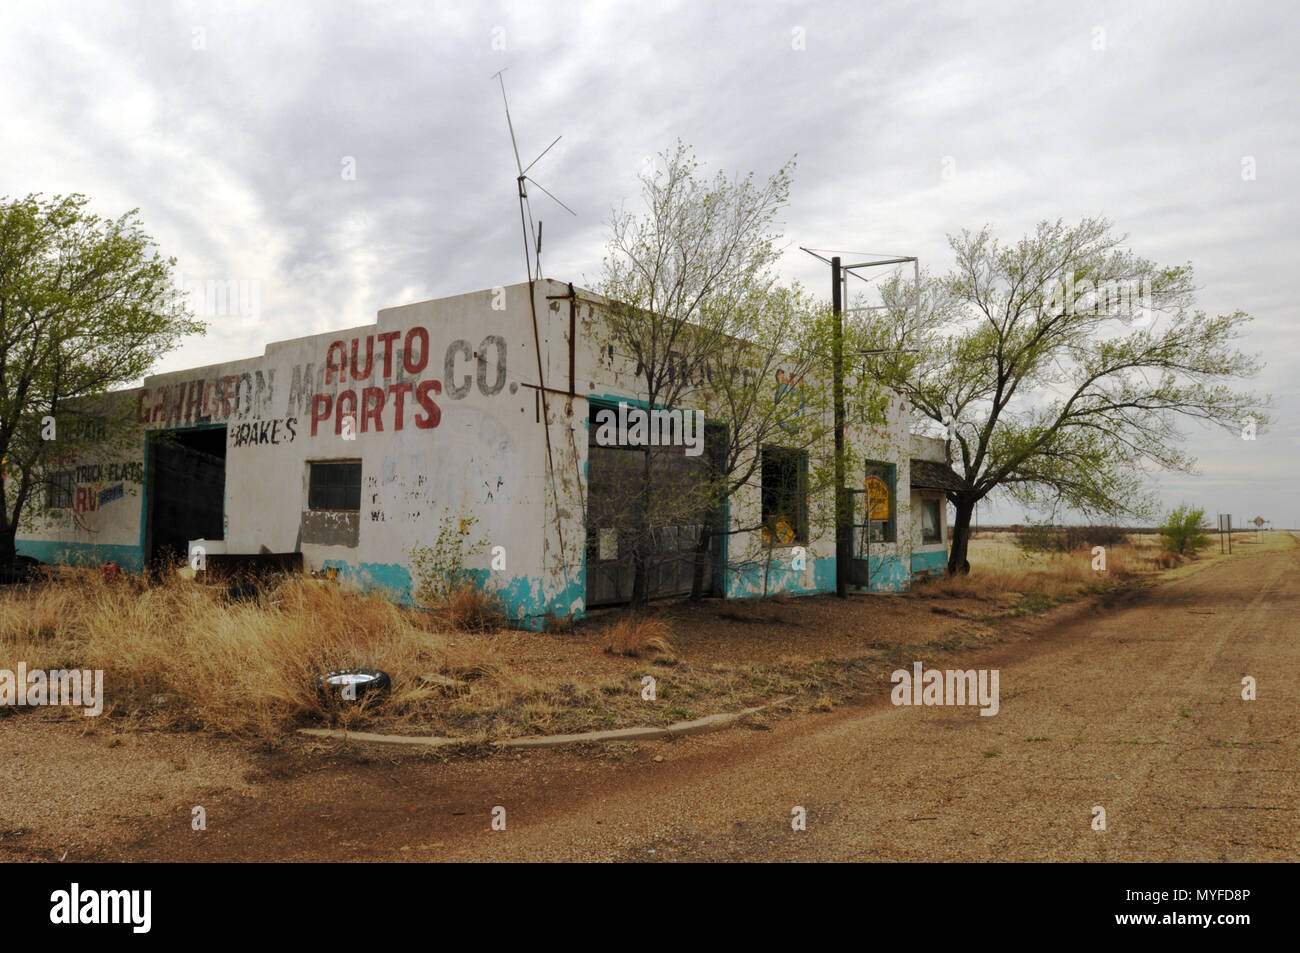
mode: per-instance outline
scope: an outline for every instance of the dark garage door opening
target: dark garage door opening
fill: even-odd
[[[148,510],[146,552],[149,565],[156,569],[170,562],[188,561],[188,541],[199,538],[216,540],[224,538],[224,497],[227,429],[223,426],[179,430],[149,436]]]
[[[586,606],[593,607],[626,603],[631,599],[635,569],[633,550],[636,540],[631,529],[642,505],[639,494],[646,452],[655,455],[653,495],[672,516],[652,528],[653,539],[642,543],[647,570],[647,596],[653,599],[685,595],[692,591],[701,529],[706,523],[721,527],[723,516],[669,502],[675,499],[699,502],[699,488],[705,479],[711,459],[725,447],[725,429],[709,424],[705,430],[705,452],[699,456],[686,456],[681,446],[648,448],[598,445],[593,427],[589,433],[586,582]],[[723,538],[713,534],[702,557],[702,593],[707,596],[721,590],[722,580],[717,577],[722,564]],[[675,497],[673,487],[681,488]]]

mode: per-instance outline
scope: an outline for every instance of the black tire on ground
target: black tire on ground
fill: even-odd
[[[363,697],[369,695],[380,695],[391,691],[391,679],[387,673],[376,669],[351,669],[330,671],[323,676],[317,676],[316,682],[318,691],[325,695],[348,701],[358,701]],[[347,697],[348,685],[353,686],[355,697]]]

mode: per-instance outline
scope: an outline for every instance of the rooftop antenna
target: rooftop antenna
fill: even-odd
[[[562,138],[558,135],[526,168],[522,165],[508,105],[502,70],[494,74],[500,85],[517,168],[517,185],[524,242],[525,262],[528,273],[530,308],[538,377],[536,385],[524,384],[536,388],[535,397],[545,438],[547,471],[550,477],[552,499],[558,511],[559,501],[550,432],[551,425],[539,330],[534,282],[541,279],[540,255],[542,234],[541,221],[533,229],[533,219],[526,184],[530,181],[565,210],[576,216],[575,212],[526,173]],[[562,525],[558,518],[555,522],[561,563],[566,579],[568,572]],[[570,333],[570,348],[574,347],[572,327]],[[572,399],[568,407],[572,411]]]
[[[558,136],[526,167],[522,165],[508,105],[503,75],[504,69],[494,74],[500,85],[517,168],[517,185],[521,216],[521,227],[523,231],[526,266],[530,282],[541,277],[540,254],[542,242],[542,223],[540,219],[534,224],[526,182],[531,182],[566,211],[576,217],[576,213],[527,173],[563,136]]]

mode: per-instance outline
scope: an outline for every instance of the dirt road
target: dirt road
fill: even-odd
[[[1296,861],[1300,851],[1300,549],[1237,557],[1046,627],[1029,637],[940,665],[1000,671],[1000,711],[988,718],[973,707],[894,707],[888,700],[672,742],[447,760],[374,747],[323,753],[302,747],[263,755],[186,742],[191,758],[205,759],[208,787],[160,782],[156,816],[107,828],[90,838],[39,820],[0,841],[0,856],[56,859],[69,842],[76,860],[883,860]],[[11,719],[0,731],[4,759],[34,752],[51,726]],[[190,829],[194,804],[206,809],[207,831]],[[1245,675],[1257,681],[1257,700],[1241,698]],[[492,830],[492,811],[505,808],[505,830]],[[795,807],[806,813],[806,830],[791,829]],[[1092,829],[1097,807],[1105,809],[1105,830]],[[0,814],[13,826],[13,799]]]

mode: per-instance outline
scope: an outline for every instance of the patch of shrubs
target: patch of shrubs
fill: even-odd
[[[1098,546],[1112,547],[1127,541],[1128,529],[1116,526],[1060,526],[1049,524],[1029,524],[1016,533],[1016,539],[1019,546],[1027,552],[1056,552],[1067,553]]]

